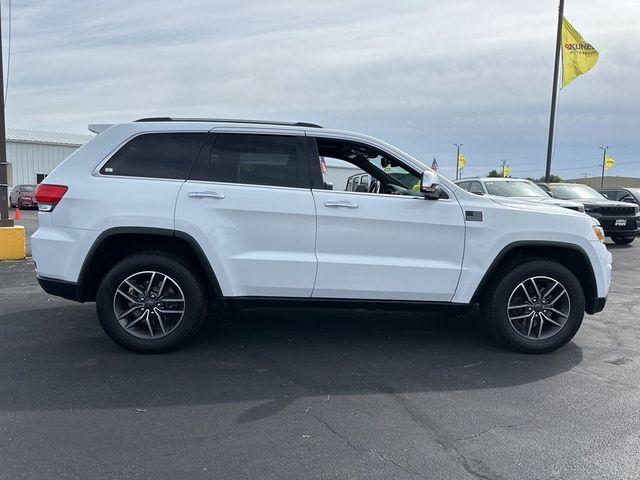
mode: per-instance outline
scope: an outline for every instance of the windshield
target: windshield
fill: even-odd
[[[24,192],[33,192],[35,191],[35,187],[30,185],[24,185],[21,187],[21,191]]]
[[[514,180],[512,181],[506,180],[508,181],[484,181],[488,194],[493,195],[507,197],[549,197],[541,188],[531,182]]]
[[[589,186],[580,184],[568,185],[555,185],[551,184],[549,186],[557,198],[569,200],[574,199],[596,199],[600,200],[604,198],[601,194]]]

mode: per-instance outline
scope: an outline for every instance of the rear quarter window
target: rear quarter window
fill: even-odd
[[[206,136],[206,133],[153,133],[140,135],[132,139],[113,155],[101,169],[100,173],[104,175],[159,178],[164,179],[186,179]]]

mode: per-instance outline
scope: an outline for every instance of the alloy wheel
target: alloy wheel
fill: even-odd
[[[519,284],[511,293],[507,306],[507,314],[511,327],[520,335],[530,340],[547,340],[560,332],[568,320],[571,310],[571,302],[566,288],[558,281],[552,278],[544,276],[537,276],[528,278]]]
[[[168,335],[178,327],[184,317],[185,303],[185,297],[177,282],[167,275],[156,271],[141,271],[133,274],[123,280],[115,290],[113,298],[113,310],[116,318],[121,327],[128,333],[139,338],[156,340]]]

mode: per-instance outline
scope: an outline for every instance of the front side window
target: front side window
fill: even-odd
[[[469,191],[471,182],[457,182],[456,185],[466,191]]]
[[[419,188],[420,180],[418,173],[410,170],[395,158],[372,146],[346,140],[325,138],[316,138],[318,156],[330,159],[336,164],[346,162],[351,168],[355,167],[366,172],[358,181],[354,178],[354,191],[361,192],[407,195],[414,195]]]
[[[186,179],[206,136],[206,133],[154,133],[140,135],[127,142],[118,152],[114,154],[100,170],[100,174],[107,175],[137,177],[148,177],[166,179]]]
[[[290,187],[298,187],[298,169],[297,140],[295,136],[237,134],[218,134],[209,156],[209,181],[232,183]]]

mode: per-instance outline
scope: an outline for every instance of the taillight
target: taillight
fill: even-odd
[[[39,184],[36,189],[35,196],[39,211],[48,212],[52,211],[68,190],[68,186],[44,184]]]

